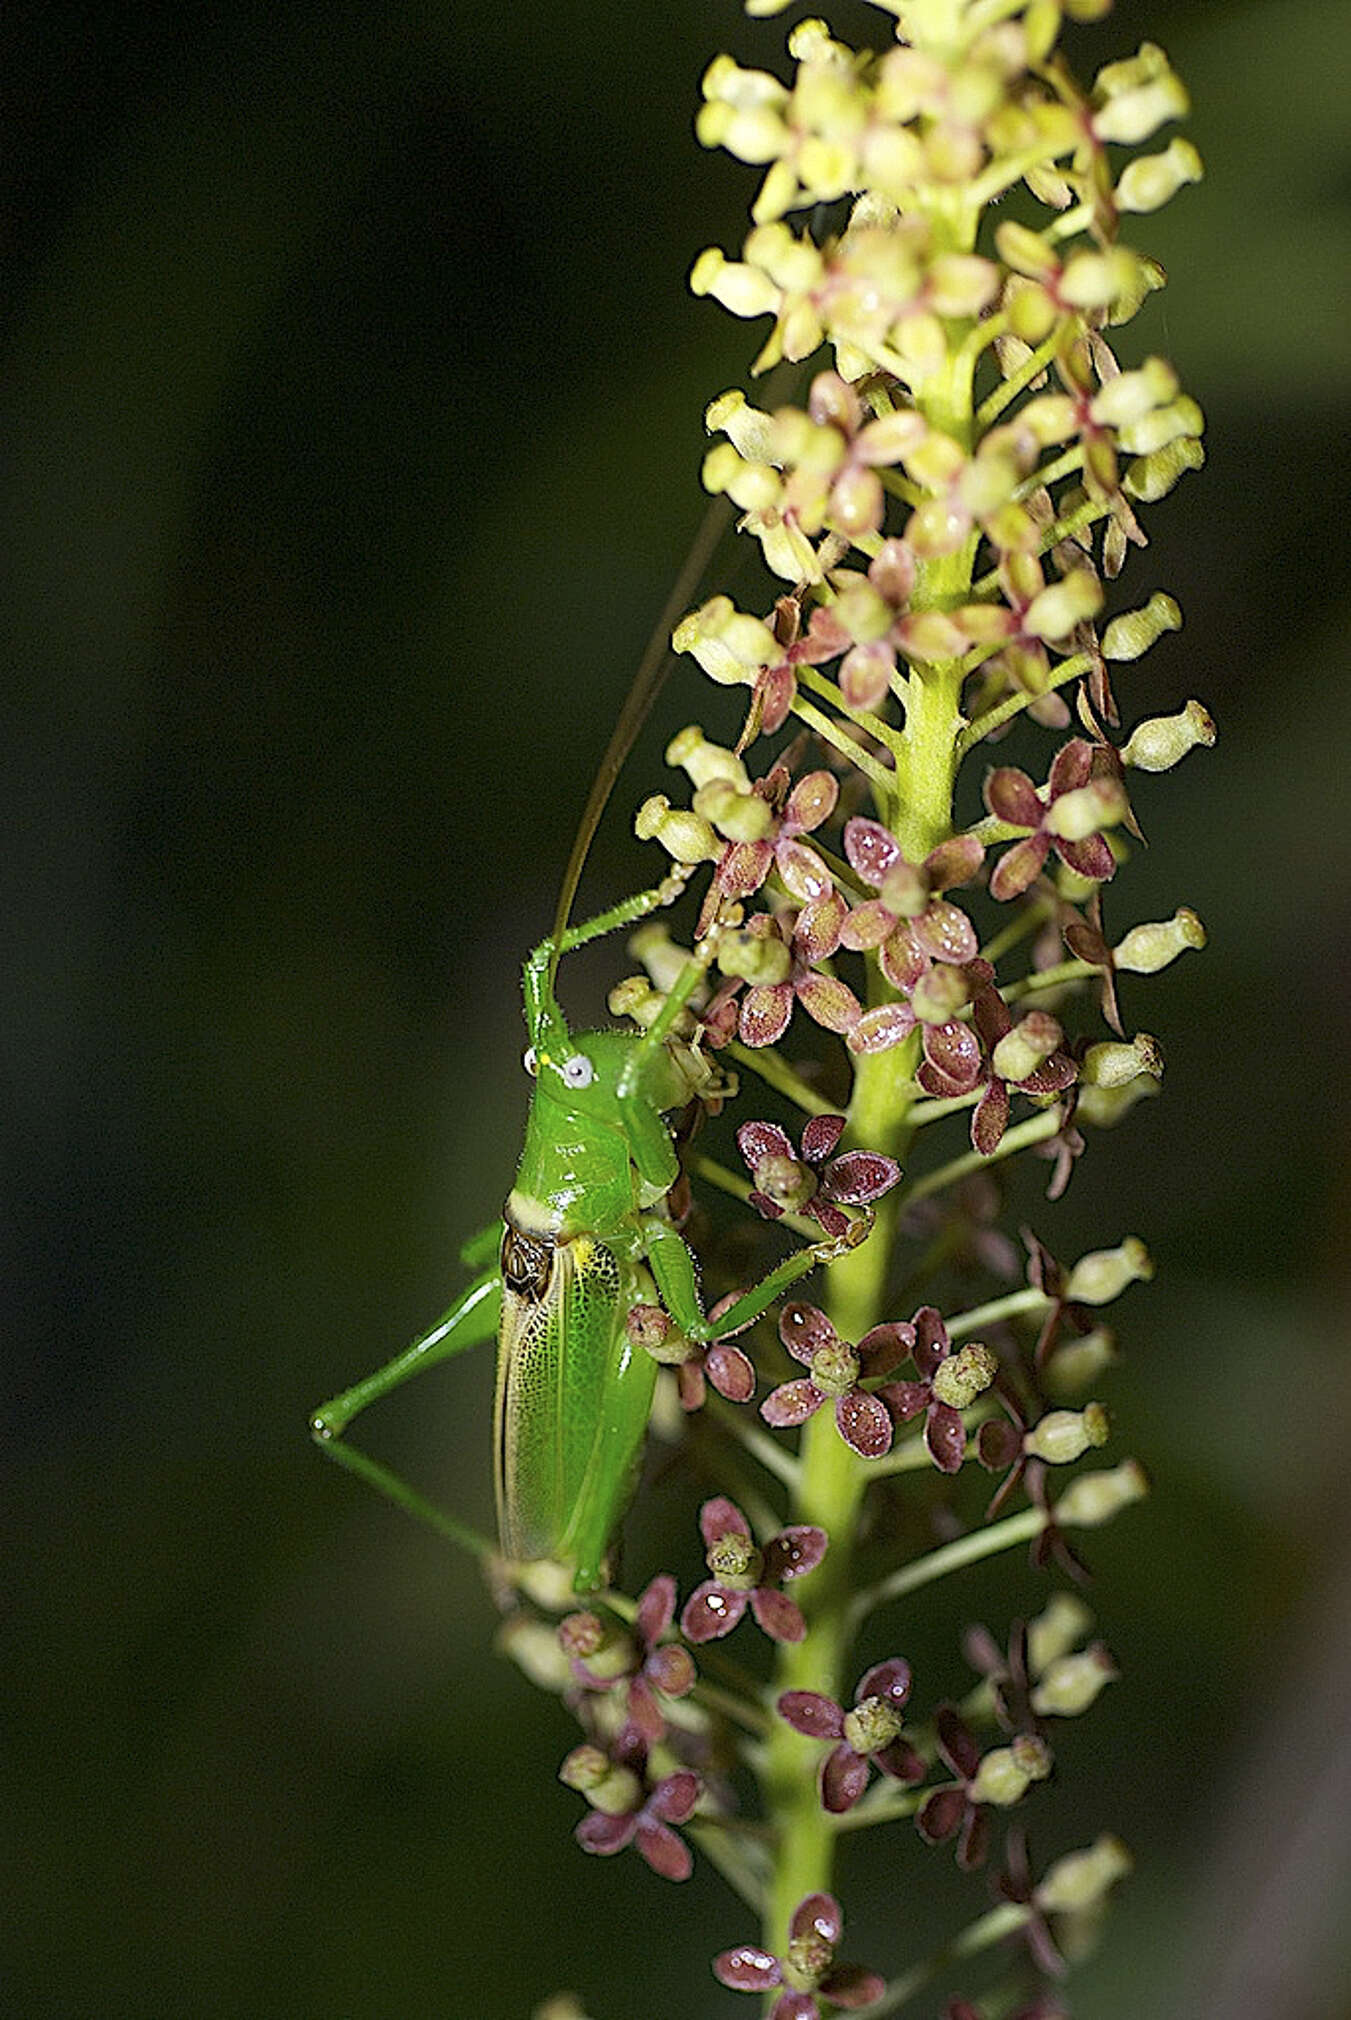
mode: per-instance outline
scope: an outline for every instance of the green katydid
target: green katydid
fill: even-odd
[[[653,1397],[657,1363],[631,1336],[627,1318],[635,1306],[659,1303],[680,1332],[695,1343],[736,1331],[764,1312],[792,1283],[866,1234],[867,1221],[854,1222],[847,1236],[800,1247],[712,1323],[702,1313],[693,1255],[661,1208],[680,1171],[667,1114],[685,1106],[718,1079],[698,1045],[677,1035],[676,1023],[707,969],[711,940],[690,959],[647,1031],[571,1034],[556,1000],[554,982],[559,955],[633,922],[680,893],[680,875],[579,925],[565,925],[573,891],[601,809],[660,677],[665,641],[720,527],[721,515],[710,515],[650,645],[595,782],[566,873],[553,934],[525,962],[526,1065],[536,1076],[522,1158],[503,1217],[466,1247],[465,1262],[481,1271],[435,1326],[382,1369],[323,1405],[310,1420],[314,1437],[335,1458],[460,1542],[474,1540],[382,1466],[342,1440],[343,1431],[362,1409],[413,1375],[497,1334],[498,1348],[495,1435],[499,1541],[509,1563],[550,1560],[569,1567],[578,1591],[602,1583],[607,1549],[632,1493]]]

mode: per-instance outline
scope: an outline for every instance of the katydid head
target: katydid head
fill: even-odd
[[[525,1056],[526,1069],[537,1079],[538,1098],[576,1118],[619,1126],[622,1120],[620,1081],[638,1043],[635,1036],[617,1032],[569,1033],[560,1018],[541,1045],[530,1046]]]

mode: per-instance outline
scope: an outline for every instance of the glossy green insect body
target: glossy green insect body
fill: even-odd
[[[463,1532],[377,1463],[342,1440],[345,1427],[362,1408],[421,1370],[497,1333],[498,1349],[494,1444],[500,1548],[513,1565],[545,1559],[567,1566],[580,1591],[602,1582],[607,1549],[633,1490],[652,1402],[657,1363],[629,1337],[628,1317],[635,1305],[659,1303],[688,1341],[707,1341],[715,1331],[702,1313],[693,1257],[662,1208],[681,1167],[666,1116],[720,1083],[701,1049],[674,1036],[671,1028],[704,974],[704,961],[691,959],[649,1031],[571,1034],[553,996],[554,941],[546,941],[525,963],[525,1001],[535,1085],[518,1174],[501,1222],[469,1244],[465,1260],[489,1265],[433,1328],[386,1367],[323,1406],[310,1422],[315,1437],[336,1458],[445,1532],[466,1540]],[[732,1332],[751,1322],[801,1275],[858,1237],[799,1248],[719,1318],[717,1333]],[[664,886],[560,935],[564,950],[630,923],[671,895]]]

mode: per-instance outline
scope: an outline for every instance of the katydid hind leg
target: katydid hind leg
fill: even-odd
[[[369,1405],[401,1386],[404,1382],[460,1352],[496,1336],[501,1306],[501,1278],[496,1262],[477,1277],[428,1331],[378,1370],[321,1406],[309,1419],[315,1441],[326,1446],[341,1437],[348,1424]]]

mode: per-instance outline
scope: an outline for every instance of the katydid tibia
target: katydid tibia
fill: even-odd
[[[524,963],[527,1065],[536,1077],[521,1162],[503,1217],[466,1247],[464,1261],[480,1272],[435,1326],[386,1366],[325,1404],[311,1418],[312,1435],[330,1455],[453,1539],[480,1550],[482,1542],[342,1436],[355,1415],[417,1373],[496,1335],[495,1469],[500,1547],[509,1564],[548,1560],[568,1567],[579,1591],[603,1582],[606,1551],[633,1491],[653,1397],[657,1362],[632,1339],[628,1319],[635,1306],[659,1304],[679,1331],[695,1344],[736,1331],[762,1314],[792,1283],[866,1234],[866,1217],[842,1237],[799,1247],[711,1324],[701,1307],[693,1256],[662,1207],[679,1174],[678,1154],[666,1116],[697,1098],[717,1078],[704,1051],[676,1028],[715,951],[711,935],[687,963],[646,1031],[570,1034],[554,993],[560,955],[631,924],[680,894],[680,875],[577,926],[566,923],[582,863],[613,782],[662,677],[669,634],[692,594],[726,516],[719,500],[708,515],[651,640],[594,782],[564,878],[553,932]]]

